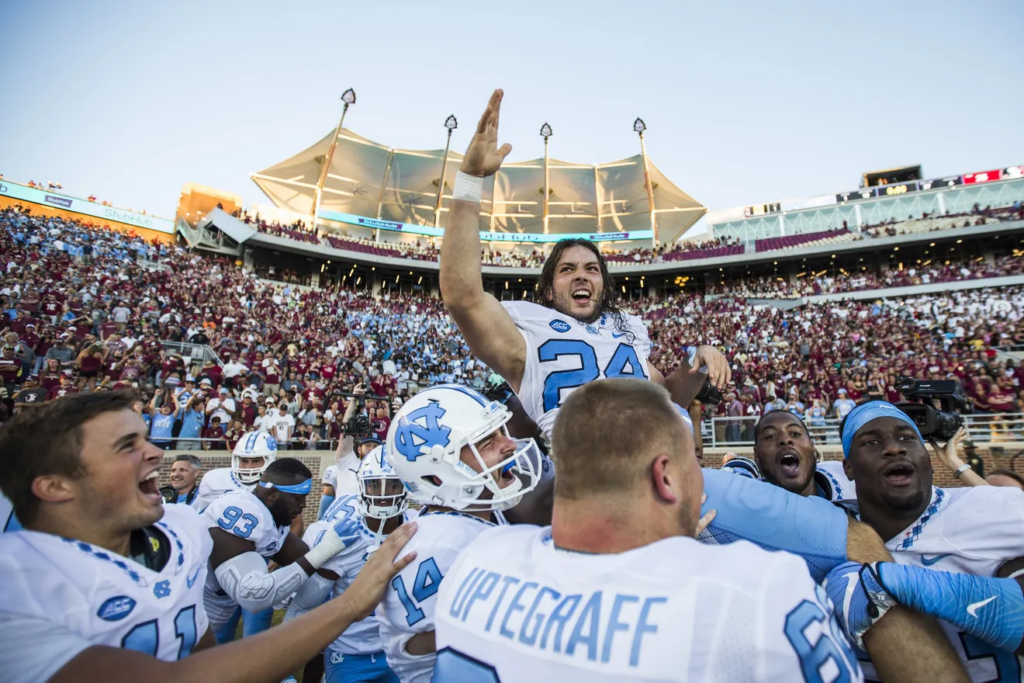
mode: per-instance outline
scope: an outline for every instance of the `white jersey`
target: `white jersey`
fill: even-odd
[[[19,530],[22,528],[14,512],[12,502],[0,492],[0,533],[5,533]]]
[[[549,434],[559,407],[574,389],[597,379],[622,377],[650,379],[647,364],[651,345],[647,329],[638,317],[623,313],[624,325],[622,329],[616,326],[614,316],[606,314],[592,324],[586,324],[552,309],[530,302],[501,302],[526,342],[526,364],[518,395],[527,413],[538,425],[543,434]]]
[[[0,535],[0,668],[3,681],[33,683],[47,680],[87,647],[99,645],[136,650],[166,661],[175,661],[188,655],[209,626],[201,595],[213,542],[200,517],[188,506],[166,505],[164,517],[154,525],[169,545],[169,559],[161,571],[151,570],[134,560],[86,543],[30,530]]]
[[[953,489],[933,488],[931,504],[916,521],[886,544],[896,562],[919,567],[994,578],[999,568],[1008,561],[1024,556],[1024,491],[1008,487],[979,486]],[[960,632],[950,624],[940,621],[974,682],[992,681],[1019,683],[1024,681],[1024,659],[1006,651],[1001,651],[969,634]],[[866,665],[865,671],[873,681],[873,670]]]
[[[842,461],[821,461],[816,464],[817,477],[821,477],[828,486],[829,499],[835,501],[856,499],[856,492],[855,483],[846,476]],[[819,481],[819,488],[824,488]]]
[[[418,530],[402,551],[402,555],[417,551],[417,559],[398,574],[392,581],[376,613],[380,627],[380,635],[389,666],[402,683],[425,683],[431,680],[436,656],[432,653],[425,655],[411,655],[405,652],[405,645],[416,634],[434,630],[436,592],[460,552],[481,533],[496,525],[471,515],[457,512],[426,512],[417,517]]]
[[[326,562],[321,568],[337,573],[338,577],[331,592],[331,598],[339,597],[349,586],[362,569],[376,545],[376,535],[366,527],[363,516],[358,515],[356,505],[358,497],[353,495],[335,501],[325,513],[324,520],[311,526],[304,536],[304,540],[309,548],[315,547],[320,541],[326,530],[336,522],[352,517],[358,519],[361,538]],[[366,618],[353,624],[328,647],[344,655],[370,654],[383,651],[380,635],[380,627],[375,615]]]
[[[817,671],[831,671],[833,680],[864,681],[855,656],[840,629],[828,597],[812,580],[802,559],[784,552],[767,552],[743,540],[724,546],[704,545],[691,538],[673,537],[622,553],[599,555],[561,551],[553,546],[550,528],[522,525],[488,530],[462,552],[440,589],[436,613],[437,681],[568,682],[693,681],[729,683],[823,680]]]
[[[269,559],[280,551],[290,531],[288,526],[277,526],[270,511],[254,494],[244,490],[240,490],[224,494],[212,502],[202,515],[206,528],[218,528],[253,543],[258,554]],[[204,592],[204,604],[215,631],[228,620],[238,604],[224,592],[217,579],[215,572],[211,570],[208,575]]]
[[[201,478],[196,496],[191,504],[194,509],[201,514],[214,500],[227,493],[242,490],[251,492],[256,484],[246,485],[239,481],[232,469],[228,467],[215,469],[208,472]]]

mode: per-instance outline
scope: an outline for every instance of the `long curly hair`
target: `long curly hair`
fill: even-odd
[[[539,304],[552,309],[554,300],[553,283],[556,268],[565,250],[575,247],[584,247],[594,254],[597,259],[602,277],[602,296],[597,311],[597,315],[608,314],[612,316],[616,327],[619,331],[632,335],[623,313],[617,304],[618,298],[614,283],[611,278],[605,260],[596,245],[589,240],[580,238],[567,238],[557,242],[543,265],[538,284]]]

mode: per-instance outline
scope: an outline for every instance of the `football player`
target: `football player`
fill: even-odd
[[[434,626],[436,594],[458,553],[480,533],[503,522],[499,512],[514,506],[524,494],[537,487],[541,455],[533,439],[513,440],[505,427],[513,414],[498,401],[489,401],[473,389],[455,385],[439,385],[419,392],[399,409],[388,431],[386,445],[389,460],[408,491],[410,500],[425,505],[417,519],[419,544],[408,548],[417,551],[419,559],[394,578],[378,611],[381,637],[389,666],[403,683],[430,681],[435,659]]]
[[[191,504],[200,514],[217,498],[227,493],[240,490],[252,491],[263,473],[276,458],[278,450],[276,440],[269,434],[257,431],[245,433],[233,449],[231,467],[213,469],[205,474],[200,481],[199,490]]]
[[[211,542],[201,518],[188,506],[163,506],[157,484],[163,451],[146,442],[147,426],[132,409],[135,397],[126,391],[79,394],[49,403],[15,418],[0,431],[0,485],[26,529],[0,536],[0,668],[3,680],[15,683],[102,681],[109,683],[189,681],[277,681],[372,609],[390,578],[413,558],[406,557],[390,566],[402,544],[416,528],[411,524],[393,534],[368,564],[344,597],[274,632],[231,645],[190,654],[214,643],[201,599]]]
[[[202,515],[213,539],[209,573],[204,591],[203,600],[218,642],[228,642],[234,638],[233,626],[239,608],[258,613],[270,609],[294,593],[303,580],[345,547],[355,541],[351,534],[339,535],[332,528],[325,534],[317,548],[311,552],[303,541],[290,532],[290,523],[302,513],[312,483],[310,470],[295,458],[276,459],[267,467],[253,492],[242,490],[226,493],[212,502]],[[268,571],[267,560],[273,560],[280,568]]]
[[[1024,644],[1024,491],[986,486],[945,489],[934,487],[932,464],[920,433],[913,420],[891,403],[876,400],[853,409],[841,427],[846,473],[856,483],[858,515],[880,533],[895,563],[876,563],[866,567],[843,565],[829,575],[829,591],[844,604],[845,625],[854,641],[863,635],[877,617],[894,604],[904,605],[939,618],[973,681],[1018,681],[1022,680]]]
[[[240,491],[253,491],[262,474],[276,459],[278,450],[276,440],[269,434],[256,430],[243,435],[233,450],[231,467],[214,469],[206,473],[200,480],[198,492],[191,505],[201,514],[215,500],[228,493]],[[246,609],[232,611],[232,615],[217,634],[220,643],[234,638],[239,618],[243,623],[243,637],[248,637],[270,629],[274,609],[269,608],[256,613]],[[302,533],[301,515],[291,529],[297,536]]]
[[[696,395],[708,376],[696,370],[707,365],[712,383],[723,388],[731,375],[727,360],[714,347],[702,346],[667,380],[648,360],[650,342],[647,330],[640,318],[622,312],[616,304],[616,291],[598,248],[590,240],[570,239],[558,242],[545,262],[539,281],[540,304],[525,301],[500,303],[485,292],[482,282],[479,233],[481,192],[484,179],[495,174],[512,147],[507,144],[498,147],[497,136],[502,90],[493,92],[457,174],[441,252],[440,287],[446,306],[475,355],[501,375],[519,396],[527,412],[545,434],[549,433],[559,406],[574,389],[599,378],[647,378],[669,387],[677,404],[687,406]]]
[[[835,680],[862,681],[859,665],[833,617],[832,604],[812,580],[804,563],[792,554],[767,552],[743,540],[724,546],[704,545],[694,539],[701,514],[702,473],[695,457],[693,435],[664,389],[640,380],[598,381],[572,393],[561,409],[552,435],[557,467],[553,524],[549,529],[523,525],[487,530],[465,548],[441,585],[436,611],[437,660],[434,681],[477,680],[527,681],[536,680],[640,681],[662,680],[791,681],[828,668]]]
[[[843,462],[821,461],[812,439],[804,423],[799,417],[788,411],[772,411],[763,416],[755,426],[753,451],[759,470],[765,481],[802,496],[817,496],[834,501],[856,498],[855,487],[843,471]]]
[[[328,509],[323,521],[311,525],[304,538],[306,544],[315,549],[331,524],[348,521],[359,539],[326,563],[303,583],[289,606],[285,619],[287,621],[321,604],[329,598],[342,595],[364,566],[370,553],[375,552],[380,543],[406,521],[407,497],[406,490],[394,470],[384,448],[378,446],[361,461],[358,472],[359,495],[350,495],[336,500]],[[327,648],[324,654],[324,668],[327,683],[340,683],[347,681],[390,683],[399,681],[388,665],[381,641],[378,621],[374,616],[353,625]]]

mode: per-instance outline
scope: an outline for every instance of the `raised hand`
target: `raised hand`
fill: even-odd
[[[460,167],[461,172],[468,175],[480,177],[486,177],[492,175],[499,169],[502,162],[512,149],[510,144],[505,143],[499,147],[497,143],[497,137],[500,109],[503,93],[502,89],[498,89],[492,94],[486,109],[481,117],[474,135],[470,143]]]

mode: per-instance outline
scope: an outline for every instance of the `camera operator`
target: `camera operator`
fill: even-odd
[[[358,384],[350,396],[341,422],[344,432],[335,452],[335,464],[325,469],[323,477],[323,490],[317,518],[320,519],[336,497],[360,493],[356,476],[361,460],[374,448],[381,444],[381,440],[373,436],[368,419],[360,413],[363,406],[366,389],[365,384]]]

